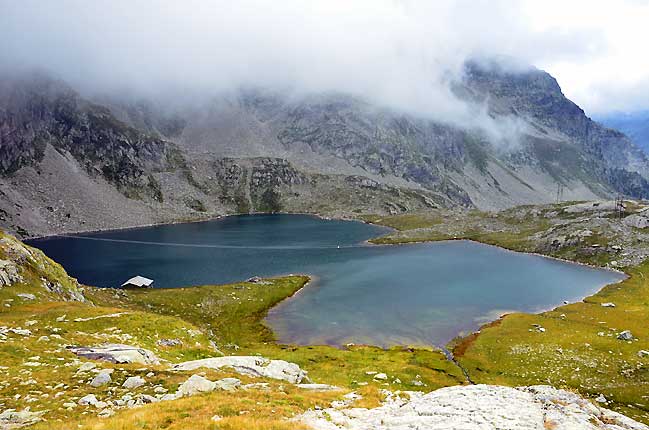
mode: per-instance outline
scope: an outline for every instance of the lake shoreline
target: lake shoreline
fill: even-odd
[[[333,220],[358,222],[378,226],[389,230],[396,231],[394,228],[373,223],[363,220],[353,216],[334,216],[308,212],[257,212],[255,213],[238,213],[215,215],[202,218],[190,219],[182,219],[150,223],[140,224],[122,227],[111,227],[95,229],[79,229],[56,233],[51,233],[26,237],[20,240],[27,242],[34,240],[46,240],[52,238],[72,236],[72,237],[84,234],[91,234],[111,232],[118,232],[134,230],[153,227],[186,224],[204,223],[222,220],[226,218],[242,216],[257,216],[280,215],[299,215],[310,216],[324,220]]]
[[[497,245],[467,238],[451,238],[439,240],[432,240],[410,241],[402,243],[374,243],[370,241],[383,236],[383,233],[357,243],[372,247],[388,245],[392,247],[396,245],[414,245],[438,243],[462,241],[492,248],[509,253],[525,254],[537,257],[542,257],[569,265],[575,264],[595,270],[603,270],[624,276],[624,278],[597,288],[583,295],[570,299],[571,304],[582,301],[587,297],[596,294],[608,285],[621,282],[628,278],[628,274],[620,270],[587,264],[582,262],[559,258],[539,253],[520,251]],[[253,217],[258,216],[281,215],[300,215],[325,220],[337,220],[362,223],[378,227],[387,231],[396,229],[379,224],[359,219],[347,219],[328,217],[317,214],[305,213],[276,214],[261,213],[257,214],[247,214],[243,215]],[[269,309],[264,321],[268,322],[267,318],[292,299],[299,295],[307,285],[312,287],[318,285],[319,275],[308,274],[309,281],[297,291],[276,304]],[[197,220],[190,222],[180,222],[157,224],[150,226],[139,226],[121,229],[100,230],[94,232],[104,232],[113,231],[117,232],[141,229],[157,226],[214,222],[242,215],[224,215],[216,218],[204,220]],[[561,303],[555,303],[537,310],[520,312],[533,314],[546,312],[561,306]],[[449,343],[431,343],[425,344],[431,347],[444,349]],[[66,235],[53,235],[34,240],[46,240],[50,238],[69,237]],[[267,273],[256,273],[264,277],[275,277],[283,275]],[[384,348],[392,346],[402,346],[406,344],[396,343],[392,345],[388,345]],[[182,286],[169,288],[182,288]],[[499,315],[495,320],[503,316]],[[74,234],[69,236],[74,238]]]

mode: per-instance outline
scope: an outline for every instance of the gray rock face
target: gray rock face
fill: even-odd
[[[262,357],[254,356],[226,356],[190,361],[177,364],[172,367],[173,370],[186,371],[192,371],[200,368],[219,369],[226,367],[231,368],[238,373],[249,376],[256,377],[264,377],[282,380],[295,384],[301,383],[302,381],[307,380],[307,372],[301,369],[298,365],[281,360],[270,360]]]
[[[478,112],[484,108],[496,124],[517,124],[516,145],[506,151],[473,128],[446,123],[377,105],[348,94],[311,94],[296,98],[264,90],[246,90],[179,111],[171,117],[164,113],[173,108],[156,107],[156,101],[130,102],[109,96],[91,103],[64,83],[44,76],[0,77],[0,201],[1,225],[25,235],[144,224],[236,212],[287,211],[350,212],[354,209],[385,213],[439,206],[476,206],[487,210],[555,200],[557,183],[566,183],[566,200],[585,200],[608,197],[616,192],[638,197],[649,196],[648,159],[626,136],[591,121],[578,106],[566,99],[556,81],[545,72],[531,68],[514,73],[501,68],[467,63],[464,79],[453,84],[455,94]],[[54,192],[34,198],[37,190],[46,188]],[[75,201],[84,201],[83,218],[75,206]],[[114,216],[123,212],[132,215],[127,221]],[[323,210],[322,201],[332,206]]]
[[[383,406],[372,409],[357,408],[347,409],[329,409],[307,412],[298,419],[316,430],[403,430],[407,429],[430,430],[584,430],[606,429],[611,430],[649,430],[646,426],[622,415],[595,405],[575,394],[547,386],[538,386],[514,388],[485,385],[445,387],[427,394],[412,392],[408,401],[392,396]]]
[[[623,223],[628,226],[640,229],[643,229],[649,227],[649,218],[642,215],[634,214],[628,216],[623,219]]]
[[[17,266],[11,261],[5,260],[0,260],[0,288],[12,285],[12,284],[21,280],[18,270]]]
[[[156,357],[154,353],[145,349],[127,345],[119,344],[105,344],[107,345],[92,347],[69,347],[70,351],[77,355],[88,359],[108,361],[114,363],[129,363],[152,364],[159,364],[160,360]]]

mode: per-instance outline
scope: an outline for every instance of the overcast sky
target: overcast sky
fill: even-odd
[[[124,87],[147,91],[170,87],[217,90],[243,84],[294,86],[308,90],[339,90],[374,95],[392,105],[451,111],[461,110],[448,95],[447,81],[458,73],[464,59],[474,56],[513,56],[550,72],[557,78],[565,93],[592,115],[617,110],[649,109],[649,57],[646,46],[649,35],[649,0],[509,0],[467,1],[326,0],[212,1],[60,0],[56,1],[0,0],[0,66],[43,67],[86,89]]]

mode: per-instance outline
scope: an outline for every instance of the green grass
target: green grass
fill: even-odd
[[[351,346],[347,347],[278,345],[271,330],[263,322],[268,309],[305,286],[310,279],[305,276],[291,276],[264,280],[260,283],[241,283],[173,289],[113,290],[79,286],[62,268],[37,250],[23,245],[8,235],[0,237],[0,258],[17,262],[23,281],[0,289],[3,306],[0,311],[0,326],[27,328],[32,332],[28,337],[11,333],[0,344],[0,365],[5,366],[0,387],[0,407],[20,410],[28,406],[35,411],[47,411],[44,417],[47,421],[34,427],[38,429],[123,429],[138,428],[264,430],[302,429],[302,425],[285,420],[316,405],[325,407],[345,393],[354,390],[364,397],[356,406],[376,407],[384,397],[380,389],[403,390],[427,390],[466,382],[461,370],[436,349],[391,348],[387,350],[369,346]],[[133,410],[120,410],[113,418],[101,419],[95,417],[98,411],[91,407],[77,406],[71,409],[63,406],[91,393],[103,400],[119,399],[125,392],[153,394],[153,385],[157,384],[173,392],[190,374],[168,371],[168,364],[150,365],[96,363],[98,367],[114,369],[110,386],[93,388],[88,385],[95,373],[77,373],[79,366],[87,360],[79,359],[67,349],[68,345],[95,345],[103,343],[123,343],[149,349],[162,359],[172,363],[220,355],[219,351],[234,355],[258,355],[295,362],[308,372],[314,381],[343,387],[342,392],[322,393],[306,392],[277,381],[267,380],[272,388],[268,393],[255,390],[238,392],[236,396],[220,392],[169,402],[158,403]],[[134,390],[120,388],[127,376],[142,375],[148,382],[147,386]],[[244,383],[257,381],[226,371],[205,370],[206,377],[214,380],[229,376],[241,378]],[[374,381],[368,371],[383,372],[389,375],[388,381]],[[84,293],[87,302],[67,301],[73,293]],[[160,346],[159,339],[179,339],[177,346]],[[16,294],[25,292],[34,293],[36,300],[21,300]],[[43,279],[58,287],[55,291],[45,291]],[[217,426],[210,417],[228,414]]]
[[[483,327],[478,333],[455,341],[450,345],[458,361],[474,382],[515,386],[522,385],[545,384],[577,391],[593,398],[603,393],[610,402],[609,407],[645,423],[649,423],[649,358],[638,357],[638,350],[649,350],[649,261],[639,266],[626,268],[630,278],[621,283],[608,286],[586,300],[536,315],[519,313],[508,315]],[[517,216],[518,208],[495,214],[472,212],[461,217],[449,234],[435,218],[419,214],[373,219],[369,221],[397,228],[398,232],[376,239],[374,243],[400,243],[452,239],[469,239],[518,251],[538,252],[538,243],[533,236],[550,228],[549,220],[542,216],[532,217]],[[594,230],[592,236],[583,238],[578,245],[544,252],[551,256],[598,266],[603,266],[615,258],[615,254],[594,251],[593,244],[603,249],[612,242],[608,232]],[[540,214],[556,211],[555,219],[574,220],[578,215],[562,211],[571,202],[543,207]],[[619,341],[615,336],[623,330],[630,330],[638,340],[630,342]],[[492,231],[485,227],[487,219],[502,224],[503,228]],[[601,307],[603,302],[614,302],[615,308]],[[538,324],[547,330],[541,334],[532,324]],[[559,225],[557,232],[563,231]]]
[[[649,262],[629,271],[631,277],[621,283],[611,285],[581,302],[560,307],[538,315],[514,314],[505,316],[499,323],[483,328],[478,336],[461,341],[455,348],[458,360],[475,382],[513,385],[546,384],[576,390],[582,394],[593,397],[603,393],[612,403],[608,406],[643,422],[649,422],[649,400],[645,398],[649,385],[649,360],[638,356],[639,350],[649,350],[649,286],[646,281],[649,271]],[[617,334],[623,330],[630,330],[637,340],[627,342],[617,339]],[[543,333],[538,332],[532,324],[539,324],[547,330]],[[601,307],[605,302],[615,303],[615,308]]]

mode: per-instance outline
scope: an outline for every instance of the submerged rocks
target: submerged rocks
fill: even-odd
[[[307,372],[301,369],[298,365],[281,360],[270,360],[266,358],[255,356],[227,356],[225,357],[217,357],[191,361],[180,363],[173,366],[171,370],[184,371],[192,371],[201,368],[217,369],[226,368],[232,368],[235,372],[252,377],[265,377],[275,379],[284,380],[294,384],[298,384],[308,379]]]
[[[540,430],[544,429],[569,430],[591,430],[595,428],[614,428],[620,430],[649,430],[646,426],[622,415],[595,405],[575,394],[547,386],[538,386],[514,388],[488,385],[473,385],[442,388],[427,394],[415,392],[409,393],[409,400],[390,396],[385,404],[377,408],[330,409],[309,411],[297,419],[317,430],[394,430],[407,428],[432,430],[451,429],[473,430],[492,429]]]
[[[108,361],[114,363],[129,363],[152,364],[159,364],[160,360],[156,357],[154,353],[145,349],[127,345],[119,344],[105,344],[107,345],[92,347],[70,347],[69,350],[77,355],[88,359]]]

